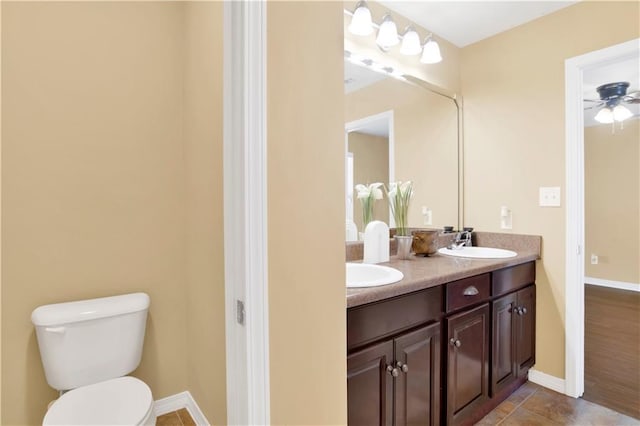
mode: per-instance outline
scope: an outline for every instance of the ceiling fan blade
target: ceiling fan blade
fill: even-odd
[[[597,102],[594,104],[585,104],[589,106],[584,106],[584,110],[586,110],[600,108],[606,104],[604,101],[600,100],[597,101],[593,100],[586,100],[584,101],[591,102]]]
[[[604,102],[600,99],[583,99],[584,102]]]
[[[629,93],[623,97],[623,101],[626,103],[632,104],[636,104],[640,103],[640,91],[635,91],[630,93]]]

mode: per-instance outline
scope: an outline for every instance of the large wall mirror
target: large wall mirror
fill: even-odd
[[[408,226],[418,228],[440,228],[449,225],[459,228],[461,224],[461,205],[462,189],[460,181],[461,138],[459,134],[461,112],[459,103],[456,97],[415,78],[395,74],[390,67],[355,57],[349,52],[345,52],[345,134],[346,156],[346,217],[356,223],[358,231],[362,232],[362,209],[354,191],[354,185],[378,182],[405,181],[410,180],[414,182],[414,196],[411,202],[408,218]],[[386,197],[376,202],[374,218],[395,226],[390,216]]]

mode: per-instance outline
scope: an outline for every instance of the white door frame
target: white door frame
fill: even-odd
[[[268,303],[267,270],[267,183],[266,156],[266,1],[234,1],[224,3],[224,63],[223,67],[224,93],[223,145],[224,177],[224,230],[227,414],[227,425],[265,425],[270,424]]]
[[[565,322],[565,394],[574,397],[581,397],[584,391],[584,279],[585,275],[584,254],[584,115],[583,108],[583,75],[584,71],[635,56],[640,49],[640,38],[565,60],[565,85],[566,167],[566,240],[565,253],[566,261]]]

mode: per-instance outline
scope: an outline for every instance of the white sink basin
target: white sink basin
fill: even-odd
[[[348,288],[369,287],[380,286],[394,283],[402,280],[404,276],[402,272],[396,269],[390,267],[372,264],[346,263],[346,285]]]
[[[517,256],[516,252],[509,250],[496,248],[482,247],[463,247],[459,249],[439,248],[438,253],[451,256],[470,258],[494,259],[499,258],[508,258]]]

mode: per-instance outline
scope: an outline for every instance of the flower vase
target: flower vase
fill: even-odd
[[[397,255],[398,259],[409,259],[413,240],[413,236],[402,236],[396,235],[395,238],[397,242]]]

